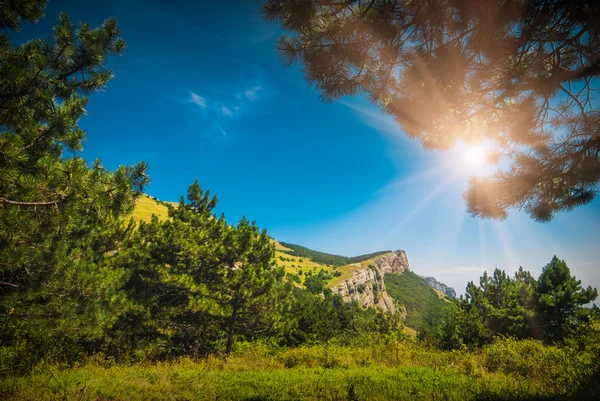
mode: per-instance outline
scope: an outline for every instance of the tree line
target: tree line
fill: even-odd
[[[510,336],[518,339],[531,338],[540,339],[547,343],[561,343],[566,339],[576,335],[591,322],[600,317],[600,310],[594,304],[592,308],[584,307],[598,297],[598,290],[592,287],[582,288],[581,281],[572,276],[566,262],[555,257],[545,266],[537,280],[521,267],[512,277],[500,269],[495,269],[491,276],[485,271],[478,286],[471,282],[466,286],[466,293],[454,302],[453,306],[432,330],[422,331],[421,338],[426,341],[432,341],[438,346],[448,349],[464,347],[479,347],[491,343],[497,338]]]

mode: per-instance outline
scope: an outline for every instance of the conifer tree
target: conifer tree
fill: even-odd
[[[151,350],[164,349],[158,354],[181,355],[203,355],[216,352],[230,353],[236,340],[275,337],[285,334],[289,323],[285,313],[290,304],[291,284],[284,281],[284,270],[274,265],[274,245],[266,233],[244,219],[235,226],[229,226],[222,215],[219,219],[214,213],[218,198],[211,197],[209,191],[203,191],[197,181],[188,188],[187,202],[182,198],[177,208],[170,208],[168,221],[159,221],[155,216],[149,223],[142,223],[139,229],[117,256],[118,262],[129,273],[122,287],[128,296],[113,332],[116,345],[132,350],[146,348]]]
[[[535,294],[537,318],[540,323],[545,341],[558,341],[563,339],[579,324],[577,310],[598,297],[598,291],[590,286],[585,289],[581,287],[581,281],[572,276],[566,263],[554,256],[550,263],[545,266],[539,278]]]
[[[94,29],[84,22],[76,28],[65,14],[61,15],[50,39],[33,39],[14,46],[6,30],[20,28],[20,19],[35,23],[42,15],[45,1],[26,0],[0,2],[0,25],[4,30],[0,35],[0,333],[1,343],[16,360],[36,357],[52,350],[71,358],[101,338],[112,317],[108,300],[114,299],[114,289],[121,273],[111,270],[109,261],[131,228],[120,217],[130,211],[147,181],[145,163],[120,168],[112,172],[105,169],[98,159],[91,167],[79,155],[86,134],[77,124],[86,111],[87,95],[102,89],[113,75],[104,65],[108,56],[122,54],[125,44],[114,19],[107,19],[101,27]]]

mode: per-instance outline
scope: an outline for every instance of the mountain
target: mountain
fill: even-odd
[[[418,331],[426,328],[430,329],[434,327],[436,322],[443,316],[445,310],[451,306],[451,303],[443,293],[435,289],[422,277],[410,271],[400,274],[386,274],[384,280],[389,296],[400,305],[403,305],[406,310],[405,324],[410,327]]]
[[[437,280],[436,278],[432,277],[424,277],[424,278],[431,287],[438,290],[444,294],[450,299],[455,299],[456,297],[456,293],[454,289],[438,281]]]
[[[332,280],[328,286],[335,295],[341,295],[345,301],[349,302],[354,301],[358,302],[362,307],[373,307],[384,311],[393,313],[399,310],[396,303],[387,293],[384,278],[385,275],[391,273],[403,273],[409,271],[409,264],[405,251],[399,250],[348,265],[348,271],[344,274]],[[404,310],[400,308],[402,314],[404,314]]]

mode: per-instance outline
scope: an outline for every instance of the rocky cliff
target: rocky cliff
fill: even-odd
[[[349,277],[331,287],[333,294],[337,294],[342,296],[346,302],[356,301],[363,307],[373,307],[381,309],[385,311],[395,313],[398,308],[394,301],[387,293],[384,282],[384,275],[387,273],[402,273],[406,271],[410,271],[407,257],[405,251],[399,250],[375,258],[369,261],[353,264],[356,268]],[[403,308],[399,311],[404,315],[407,311]]]
[[[431,287],[436,289],[440,291],[446,295],[449,299],[453,299],[456,297],[456,293],[454,289],[438,281],[433,277],[424,277],[427,282]]]

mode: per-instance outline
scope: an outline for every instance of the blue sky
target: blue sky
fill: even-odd
[[[462,162],[462,152],[426,152],[403,134],[391,119],[360,98],[348,98],[333,104],[321,103],[316,91],[306,86],[299,68],[282,68],[273,45],[281,32],[276,25],[263,22],[256,1],[193,2],[183,1],[109,1],[91,2],[50,0],[45,19],[35,26],[25,26],[22,36],[47,36],[60,11],[67,11],[74,21],[88,21],[97,26],[109,15],[117,18],[129,47],[125,56],[109,60],[115,76],[104,92],[93,95],[81,124],[88,134],[83,155],[90,161],[100,156],[109,168],[144,160],[150,164],[151,183],[146,192],[163,200],[177,200],[195,179],[220,198],[219,208],[232,223],[246,214],[277,239],[328,252],[351,256],[386,249],[405,249],[414,272],[433,276],[463,292],[467,282],[496,267],[513,272],[521,265],[537,276],[554,254],[565,260],[584,285],[600,286],[600,200],[554,219],[551,223],[537,224],[517,210],[504,222],[474,219],[467,214],[461,197],[471,172]]]

